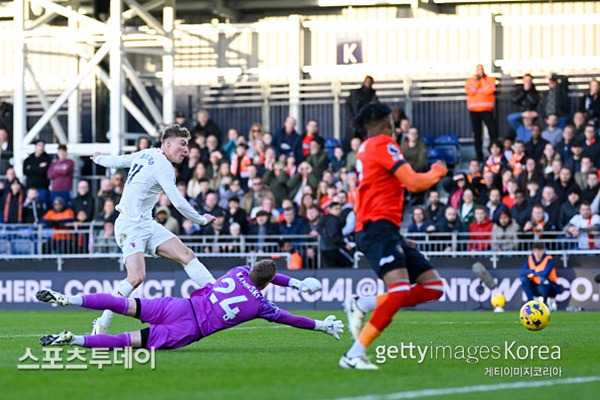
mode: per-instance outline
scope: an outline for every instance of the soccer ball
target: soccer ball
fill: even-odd
[[[505,296],[503,294],[499,293],[500,294],[497,294],[491,298],[491,304],[495,309],[498,308],[502,308],[505,306],[506,302]]]
[[[535,300],[534,301],[530,301],[524,304],[520,311],[520,320],[523,326],[528,329],[536,331],[540,330],[544,328],[549,324],[550,318],[550,312],[547,306],[542,302]]]

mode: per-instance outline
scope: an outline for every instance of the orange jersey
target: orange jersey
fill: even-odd
[[[388,220],[396,225],[400,226],[403,214],[404,191],[405,187],[395,175],[396,170],[406,163],[400,147],[390,136],[382,134],[368,138],[358,149],[356,165],[358,184],[356,195],[355,211],[357,220],[356,227],[357,232],[363,230],[365,224],[370,221],[374,222],[383,219]]]

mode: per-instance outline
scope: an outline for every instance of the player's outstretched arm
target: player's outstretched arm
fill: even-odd
[[[174,175],[172,168],[165,169],[158,174],[157,179],[163,190],[175,208],[186,218],[197,224],[204,225],[212,223],[216,218],[209,214],[199,215],[196,211],[190,204],[181,194],[177,188]]]
[[[448,171],[445,165],[439,161],[433,164],[428,172],[422,173],[415,172],[409,164],[405,163],[398,168],[394,173],[397,179],[411,192],[421,192],[428,189],[437,183],[442,177],[446,176]]]
[[[334,315],[330,315],[324,320],[314,320],[307,317],[294,315],[281,308],[279,316],[274,322],[291,326],[302,329],[307,329],[319,331],[322,331],[330,335],[339,340],[339,333],[343,333],[343,328],[344,326],[342,321],[336,319]]]
[[[317,279],[310,277],[300,280],[290,277],[286,275],[277,273],[271,282],[273,284],[279,286],[286,287],[290,287],[303,292],[307,292],[314,293],[321,289],[321,283]]]
[[[135,153],[127,155],[113,156],[107,155],[103,155],[99,152],[95,152],[90,158],[93,162],[104,167],[109,168],[127,168],[131,167],[131,164],[134,157]]]

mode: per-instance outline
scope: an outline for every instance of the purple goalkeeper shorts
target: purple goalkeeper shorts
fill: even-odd
[[[139,299],[141,307],[140,320],[145,323],[150,323],[148,341],[147,339],[146,348],[166,349],[174,349],[186,346],[198,340],[201,336],[191,302],[189,299],[166,297],[168,298],[146,299]]]

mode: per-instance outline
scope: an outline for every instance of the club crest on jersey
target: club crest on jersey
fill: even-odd
[[[403,160],[404,159],[403,155],[398,147],[391,143],[389,143],[387,147],[388,153],[393,157],[391,158],[395,161]]]

